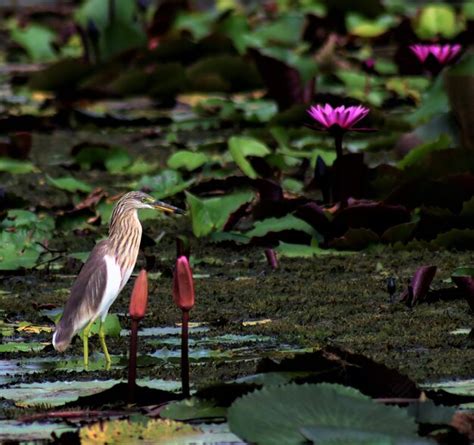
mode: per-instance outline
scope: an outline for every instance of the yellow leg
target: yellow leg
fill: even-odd
[[[88,365],[88,354],[89,356],[88,343],[89,333],[92,326],[95,320],[91,320],[86,326],[83,330],[83,346],[84,362],[84,366],[87,371]]]
[[[99,332],[99,336],[100,342],[105,356],[106,364],[107,369],[109,367],[111,362],[111,358],[109,354],[105,340],[105,333],[103,327],[103,323],[101,319],[100,323]]]

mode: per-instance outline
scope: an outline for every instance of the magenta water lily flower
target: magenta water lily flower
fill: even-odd
[[[409,47],[415,54],[420,61],[424,64],[430,55],[434,57],[439,64],[444,65],[448,63],[457,56],[460,52],[463,47],[459,44],[414,44]]]
[[[349,131],[374,131],[371,129],[356,127],[354,126],[365,117],[366,117],[370,110],[362,105],[352,106],[345,106],[333,107],[328,104],[323,105],[319,104],[312,106],[307,110],[309,114],[318,124],[317,126],[307,125],[316,130],[325,130],[334,137],[334,141],[336,152],[336,162],[342,162],[343,154],[343,138],[345,133]],[[334,181],[339,182],[339,190],[344,190],[344,176],[336,173]],[[343,192],[340,197],[340,205],[342,208],[347,205],[347,197]]]
[[[360,105],[356,106],[341,106],[333,108],[330,104],[326,104],[323,106],[319,104],[315,106],[311,106],[308,112],[312,118],[316,120],[322,127],[322,129],[338,131],[364,130],[355,128],[354,125],[362,119],[369,113],[369,109]]]

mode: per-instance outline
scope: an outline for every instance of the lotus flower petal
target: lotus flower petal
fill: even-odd
[[[422,63],[426,60],[430,52],[428,45],[416,44],[409,47],[415,54]]]
[[[328,104],[323,105],[318,104],[315,106],[311,106],[308,112],[312,118],[318,122],[324,129],[328,129],[334,126],[336,126],[344,130],[352,130],[354,125],[368,114],[370,110],[367,108],[360,105],[358,106],[341,106],[334,108]]]
[[[460,52],[462,48],[460,44],[416,44],[409,47],[416,55],[420,61],[420,62],[424,63],[430,54],[442,65],[446,64],[450,61]]]

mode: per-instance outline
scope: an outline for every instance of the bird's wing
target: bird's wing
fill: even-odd
[[[100,305],[102,297],[106,288],[107,278],[107,265],[104,257],[108,254],[106,241],[102,241],[95,246],[81,270],[72,287],[69,299],[67,300],[63,314],[62,322],[69,323],[73,326],[75,331],[81,329],[90,320],[96,315]]]

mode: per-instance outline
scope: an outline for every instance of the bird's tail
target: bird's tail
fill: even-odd
[[[72,325],[65,325],[60,322],[56,325],[56,329],[53,335],[52,342],[54,349],[61,352],[65,351],[71,342],[72,338],[74,335],[74,331]]]

